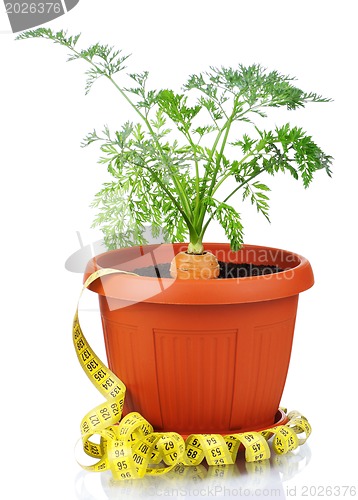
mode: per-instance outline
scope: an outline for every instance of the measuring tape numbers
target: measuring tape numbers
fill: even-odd
[[[234,464],[240,447],[244,447],[246,462],[257,462],[268,460],[272,454],[267,440],[273,438],[272,447],[276,454],[285,454],[305,443],[311,433],[311,427],[306,418],[297,411],[291,412],[287,415],[289,421],[284,425],[277,425],[259,432],[245,432],[223,436],[219,434],[193,434],[184,439],[177,432],[155,432],[149,422],[137,412],[132,412],[122,417],[126,388],[125,384],[99,359],[86,340],[80,325],[77,306],[73,326],[73,341],[78,359],[84,371],[92,383],[106,400],[86,414],[81,423],[81,438],[84,452],[89,456],[98,460],[94,465],[80,465],[87,471],[100,471],[111,470],[114,480],[120,480],[140,478],[146,475],[161,475],[179,467],[199,466],[205,459],[209,466],[221,466]],[[134,274],[129,272],[113,269],[102,269],[91,274],[84,284],[80,297],[88,286],[100,277],[112,274]],[[100,436],[100,442],[96,443],[90,439],[95,435]]]

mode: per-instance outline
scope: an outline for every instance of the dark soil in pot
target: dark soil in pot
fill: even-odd
[[[228,263],[219,261],[220,271],[218,279],[229,278],[241,278],[253,276],[257,276],[271,274],[284,271],[284,270],[276,266],[264,265],[258,265],[242,263],[239,264],[235,263]],[[171,278],[169,270],[170,268],[170,262],[147,267],[134,269],[133,272],[141,276],[167,278]]]

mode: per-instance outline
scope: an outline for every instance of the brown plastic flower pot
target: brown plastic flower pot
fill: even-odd
[[[127,386],[125,411],[139,411],[158,431],[175,431],[187,435],[193,433],[229,433],[268,427],[274,424],[285,383],[289,365],[299,293],[311,287],[314,281],[311,266],[305,258],[291,252],[272,248],[246,245],[238,252],[231,251],[229,244],[207,244],[204,249],[213,253],[219,260],[228,262],[278,265],[283,271],[279,273],[252,277],[204,280],[157,278],[118,274],[106,276],[94,282],[89,288],[98,293],[109,366]],[[87,265],[85,279],[94,271],[103,268],[115,268],[129,271],[159,263],[170,263],[174,255],[186,247],[182,244],[168,245],[151,245],[110,251],[93,258]]]

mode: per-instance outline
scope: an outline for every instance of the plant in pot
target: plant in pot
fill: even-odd
[[[93,205],[99,210],[93,225],[101,227],[109,251],[95,257],[88,263],[85,278],[97,269],[108,268],[122,269],[130,274],[104,276],[89,287],[98,294],[109,366],[127,385],[126,411],[138,411],[159,431],[175,430],[185,435],[193,433],[231,433],[268,427],[284,417],[278,411],[289,365],[299,293],[314,285],[311,266],[305,258],[289,251],[243,244],[243,225],[237,208],[242,200],[248,200],[268,219],[268,187],[265,179],[286,171],[308,188],[316,171],[324,170],[330,176],[331,159],[302,128],[286,124],[267,131],[263,125],[269,108],[299,109],[308,103],[330,101],[315,93],[306,93],[296,86],[293,78],[254,64],[235,68],[211,67],[207,72],[191,75],[181,91],[148,89],[148,72],[122,74],[127,56],[107,45],[95,44],[86,49],[77,49],[78,37],[42,28],[21,34],[19,38],[48,38],[70,50],[70,60],[80,59],[88,64],[86,94],[99,77],[107,80],[138,118],[137,122],[127,121],[116,131],[91,132],[82,144],[99,143],[102,155],[99,161],[114,178],[98,192]],[[214,219],[223,227],[229,243],[204,243],[205,231]],[[157,236],[162,231],[168,244],[148,245],[144,235],[147,224]]]

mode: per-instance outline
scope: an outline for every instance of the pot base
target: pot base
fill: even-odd
[[[245,432],[257,432],[264,431],[267,429],[286,424],[288,420],[286,413],[280,408],[275,415],[275,419],[273,424],[258,428],[246,428],[238,430],[229,430],[226,432],[221,432],[217,433],[211,432],[206,434],[219,434],[225,436],[236,434],[241,434]],[[205,434],[202,432],[198,433],[192,432],[188,434],[180,432],[180,434],[185,441],[190,435],[195,434]],[[166,432],[161,430],[160,432]]]

